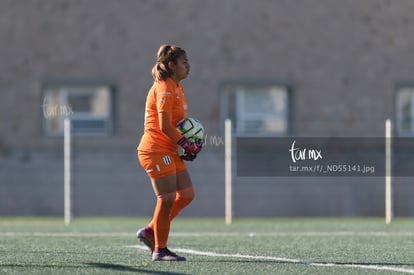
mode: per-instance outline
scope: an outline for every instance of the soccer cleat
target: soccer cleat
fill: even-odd
[[[142,242],[149,248],[152,254],[155,248],[155,243],[154,234],[153,230],[149,227],[148,226],[144,228],[137,231],[137,238]]]
[[[172,252],[167,248],[162,248],[157,251],[158,252],[153,252],[152,257],[152,261],[186,261],[186,258],[181,256],[179,256]]]

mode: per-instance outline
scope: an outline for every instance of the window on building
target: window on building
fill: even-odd
[[[227,118],[231,119],[235,134],[239,136],[282,136],[288,134],[291,128],[290,121],[290,116],[291,90],[287,85],[249,84],[245,85],[241,84],[229,84],[223,86],[222,111],[222,115],[223,119]]]
[[[47,136],[63,136],[63,122],[66,117],[70,118],[72,122],[72,130],[75,135],[104,136],[111,135],[113,128],[113,112],[114,86],[110,84],[79,84],[48,84],[44,86],[43,95],[43,102],[42,106],[44,131]]]
[[[400,136],[414,136],[414,85],[411,87],[400,87],[397,92],[397,101],[396,99],[397,107],[397,131]]]

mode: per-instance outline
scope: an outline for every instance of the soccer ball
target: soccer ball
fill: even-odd
[[[189,117],[186,117],[177,123],[177,128],[183,136],[193,142],[199,141],[204,139],[205,131],[204,133],[204,128],[200,121],[197,119]]]

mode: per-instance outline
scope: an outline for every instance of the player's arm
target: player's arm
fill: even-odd
[[[159,116],[159,122],[160,130],[168,137],[184,149],[185,153],[192,154],[190,155],[196,154],[200,152],[202,147],[202,143],[192,142],[185,138],[176,128],[172,123],[171,120],[171,113],[167,112],[160,112],[158,116]]]
[[[160,130],[169,138],[175,143],[179,143],[178,142],[182,137],[181,133],[180,133],[172,123],[171,114],[170,112],[159,112],[158,114]]]

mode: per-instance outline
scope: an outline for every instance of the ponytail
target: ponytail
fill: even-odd
[[[172,62],[176,64],[178,58],[181,56],[186,54],[184,50],[182,48],[172,45],[162,45],[159,49],[157,55],[157,61],[152,70],[152,75],[155,81],[164,81],[169,77],[173,74],[172,73],[168,65],[169,62]]]

